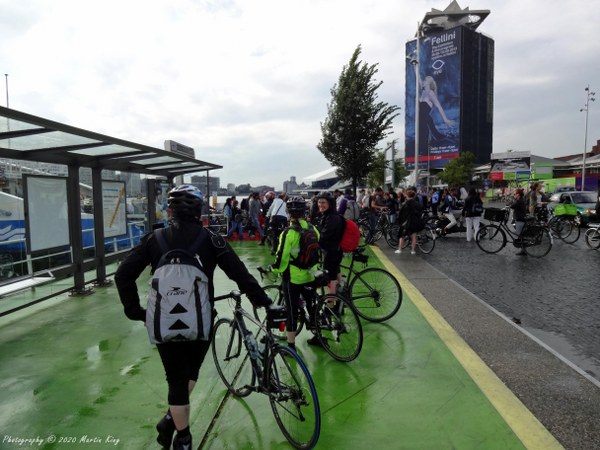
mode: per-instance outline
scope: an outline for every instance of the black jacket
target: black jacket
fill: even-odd
[[[326,251],[333,251],[338,250],[344,227],[344,218],[340,215],[339,215],[335,209],[330,208],[322,214],[319,218],[317,226],[320,234],[319,244],[322,249]]]
[[[189,249],[196,239],[199,233],[204,235],[198,254],[209,281],[209,289],[211,300],[214,296],[213,274],[217,265],[226,273],[229,278],[236,282],[240,290],[248,295],[252,303],[258,306],[264,306],[269,304],[270,300],[256,280],[250,273],[234,251],[222,237],[203,228],[201,224],[193,222],[177,222],[166,229],[165,237],[170,249],[180,248]],[[145,310],[141,305],[136,280],[149,264],[153,272],[163,253],[160,248],[154,233],[147,233],[120,264],[115,275],[115,282],[126,316],[132,320],[145,321]]]
[[[481,204],[482,206],[482,201],[480,197],[478,195],[474,196],[473,196],[468,195],[466,199],[464,204],[463,213],[465,217],[477,217],[481,216],[481,213],[473,213],[472,210],[474,204]]]

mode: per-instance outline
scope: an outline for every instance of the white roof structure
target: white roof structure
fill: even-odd
[[[336,173],[337,167],[332,167],[326,170],[304,177],[303,180],[304,182],[308,183],[320,181],[335,178],[337,177]]]

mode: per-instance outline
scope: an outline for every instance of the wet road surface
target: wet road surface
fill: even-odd
[[[600,257],[599,251],[589,249],[585,244],[582,233],[580,238],[575,244],[567,244],[555,238],[551,252],[541,259],[515,255],[517,249],[509,243],[499,254],[486,254],[473,242],[466,242],[465,233],[456,233],[439,239],[432,254],[419,256],[435,268],[467,289],[489,305],[514,321],[554,350],[596,379],[600,381],[600,297],[598,292]],[[385,245],[381,240],[379,245]]]

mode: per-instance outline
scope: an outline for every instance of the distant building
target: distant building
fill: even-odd
[[[206,192],[207,195],[218,195],[220,188],[220,177],[208,177],[208,190],[207,187],[207,176],[191,176],[191,184],[197,187],[204,193]]]

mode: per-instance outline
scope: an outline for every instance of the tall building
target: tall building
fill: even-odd
[[[488,14],[489,10],[473,11],[468,8],[462,9],[454,0],[444,11],[434,10],[426,14],[419,28],[417,38],[407,42],[405,126],[405,161],[408,169],[415,169],[415,145],[418,145],[418,165],[420,170],[429,171],[441,170],[452,160],[465,152],[473,153],[478,164],[489,163],[492,150],[493,101],[494,40],[475,31]]]

